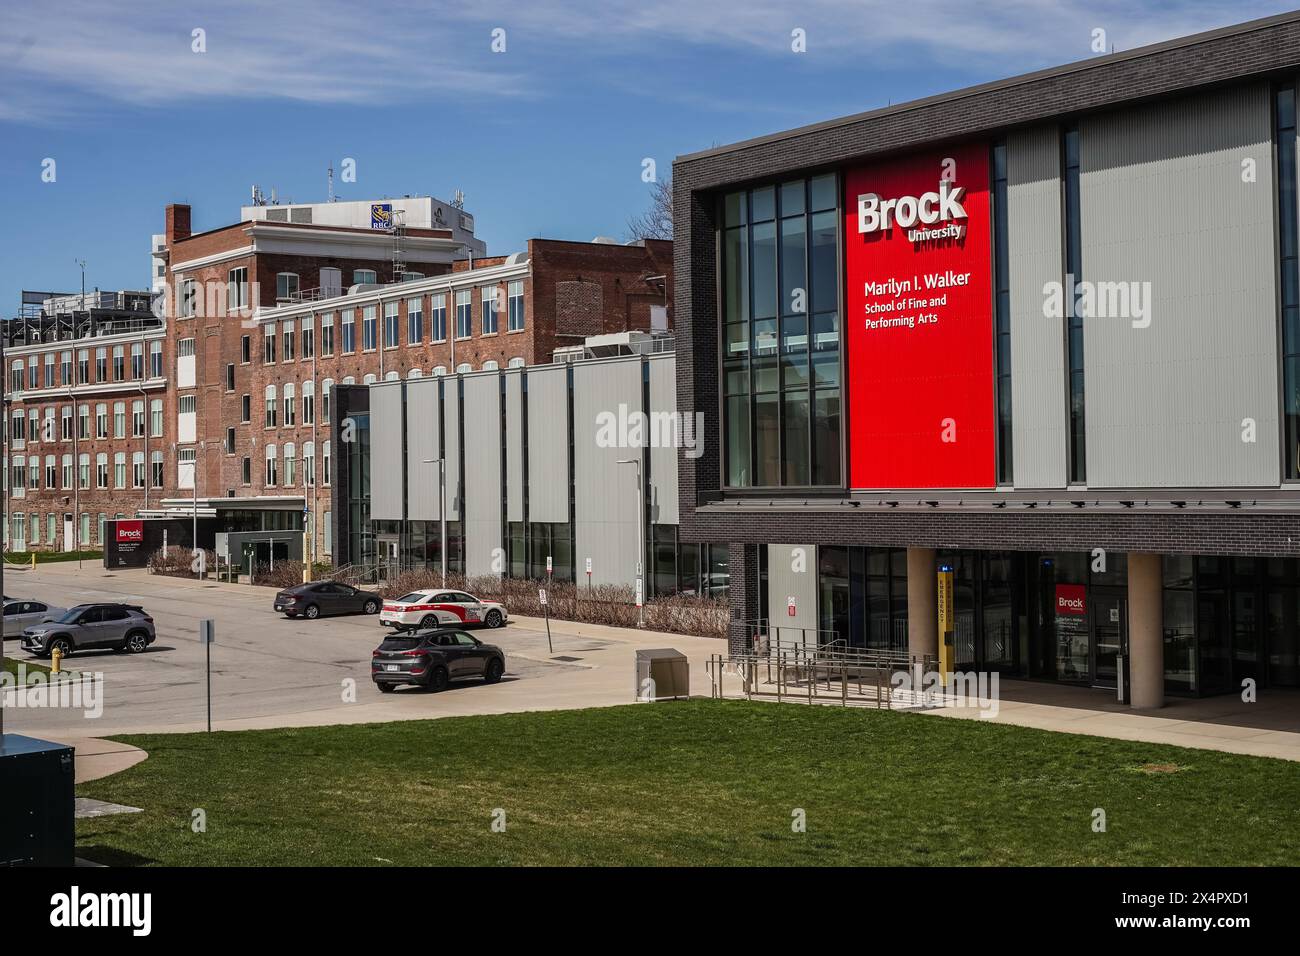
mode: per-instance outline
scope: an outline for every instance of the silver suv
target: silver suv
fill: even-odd
[[[23,629],[20,647],[40,657],[49,657],[56,648],[65,656],[82,649],[109,648],[119,651],[142,652],[157,639],[153,619],[139,606],[111,603],[76,605],[54,620],[33,625]]]

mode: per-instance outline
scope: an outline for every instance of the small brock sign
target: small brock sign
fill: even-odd
[[[1086,612],[1086,587],[1082,585],[1058,584],[1055,589],[1056,601],[1056,615],[1061,616],[1084,616]]]

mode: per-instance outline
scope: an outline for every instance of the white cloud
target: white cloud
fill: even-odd
[[[98,100],[145,106],[178,106],[216,99],[280,99],[347,104],[429,101],[438,97],[546,95],[549,81],[580,60],[625,66],[650,78],[646,89],[675,97],[720,95],[697,88],[679,71],[654,72],[658,61],[717,52],[773,58],[788,53],[792,28],[806,30],[809,65],[925,71],[938,67],[1006,75],[1088,56],[1092,29],[1105,28],[1108,43],[1124,49],[1283,10],[1280,3],[1156,0],[1142,6],[1121,0],[1069,3],[1058,0],[1007,0],[997,5],[949,0],[895,0],[891,2],[648,0],[476,0],[471,4],[386,0],[368,5],[349,0],[283,0],[273,3],[231,0],[199,10],[164,0],[97,2],[90,0],[7,0],[0,49],[0,119],[60,121],[91,110]],[[488,52],[491,28],[507,30],[508,53],[500,56]],[[206,30],[207,53],[191,52],[191,30]]]

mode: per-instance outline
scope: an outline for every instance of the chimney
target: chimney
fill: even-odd
[[[191,236],[191,207],[187,204],[167,204],[165,212],[165,223],[166,244],[170,248],[175,241],[183,240]]]

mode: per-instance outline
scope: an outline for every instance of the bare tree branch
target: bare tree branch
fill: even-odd
[[[671,178],[663,180],[657,180],[651,184],[651,205],[645,212],[629,217],[627,224],[627,230],[630,240],[647,238],[672,240],[672,185]]]

